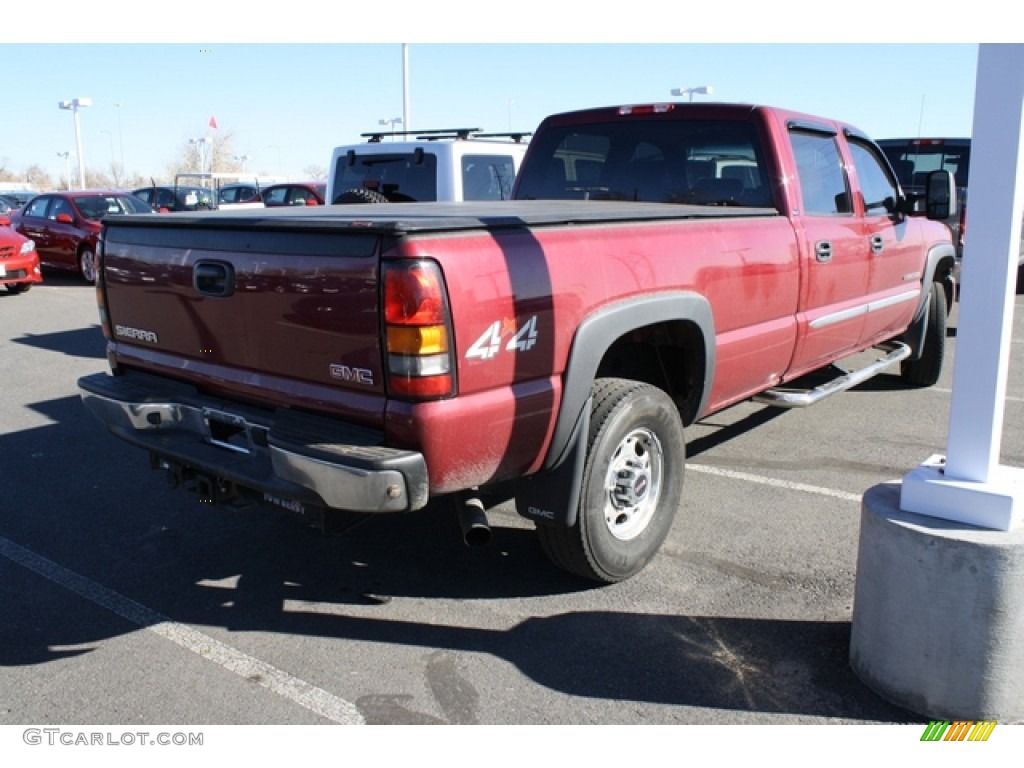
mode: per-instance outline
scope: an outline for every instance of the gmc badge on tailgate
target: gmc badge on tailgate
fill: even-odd
[[[331,377],[347,382],[372,386],[374,382],[373,372],[369,369],[353,367],[338,363],[332,363],[329,368]]]

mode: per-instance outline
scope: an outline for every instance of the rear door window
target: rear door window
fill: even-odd
[[[790,133],[801,190],[803,213],[813,215],[848,215],[853,212],[848,183],[835,137],[831,134],[797,130]]]

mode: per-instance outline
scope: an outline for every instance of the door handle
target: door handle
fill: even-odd
[[[815,244],[815,252],[816,260],[820,263],[827,263],[831,261],[832,257],[832,245],[830,241],[820,241]]]
[[[871,236],[870,241],[870,246],[872,254],[881,254],[884,249],[884,240],[881,234],[876,234]]]
[[[213,297],[224,297],[231,296],[234,291],[234,270],[232,265],[225,262],[213,261],[197,261],[193,269],[193,287],[200,294]]]

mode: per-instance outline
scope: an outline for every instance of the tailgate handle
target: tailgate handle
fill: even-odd
[[[193,287],[199,293],[206,296],[219,297],[231,296],[234,291],[234,270],[232,265],[225,262],[215,261],[198,261],[193,268]]]

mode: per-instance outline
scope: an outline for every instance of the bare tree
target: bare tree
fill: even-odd
[[[234,148],[235,142],[234,133],[230,131],[222,132],[218,132],[198,140],[190,140],[182,145],[180,154],[167,168],[168,176],[173,178],[177,173],[196,172],[209,172],[226,173],[239,172],[242,164],[236,159],[237,153]]]
[[[37,164],[33,164],[26,169],[23,177],[27,184],[33,188],[41,190],[52,189],[54,185],[53,180],[49,173]]]
[[[327,176],[327,171],[326,167],[320,164],[312,164],[303,168],[303,172],[306,177],[311,180],[324,180]]]

